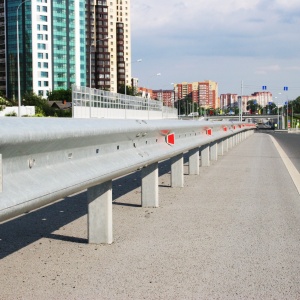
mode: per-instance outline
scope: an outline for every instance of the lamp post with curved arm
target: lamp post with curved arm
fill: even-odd
[[[125,98],[126,100],[127,91],[126,76],[126,63],[125,65],[124,71],[125,81]],[[130,63],[128,64],[131,64],[137,62],[142,62],[142,59],[137,59],[137,60]]]

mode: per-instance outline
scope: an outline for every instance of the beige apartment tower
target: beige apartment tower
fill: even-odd
[[[86,0],[86,43],[87,63],[87,86],[98,89],[104,89],[113,92],[118,92],[119,88],[126,83],[126,85],[131,85],[131,39],[130,16],[130,0]]]

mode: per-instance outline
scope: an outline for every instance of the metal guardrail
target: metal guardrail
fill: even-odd
[[[142,207],[158,207],[158,162],[172,158],[172,187],[183,186],[183,153],[190,151],[190,172],[199,173],[199,150],[201,154],[201,166],[208,165],[211,159],[215,159],[233,145],[245,138],[254,128],[253,124],[226,122],[163,120],[157,121],[125,120],[72,119],[52,118],[5,118],[1,120],[0,135],[0,152],[2,156],[2,173],[3,189],[0,195],[0,222],[40,207],[77,192],[88,189],[88,237],[90,243],[112,243],[112,210],[111,181],[116,178],[137,170],[142,170]]]

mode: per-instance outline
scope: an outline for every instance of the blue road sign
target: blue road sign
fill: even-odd
[[[285,91],[288,91],[288,87],[286,86],[285,85],[283,90]]]
[[[266,90],[267,88],[267,86],[262,86],[262,90]]]

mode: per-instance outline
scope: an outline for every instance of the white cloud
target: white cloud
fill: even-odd
[[[270,65],[268,66],[262,66],[257,69],[257,73],[260,74],[266,74],[270,72],[279,72],[281,69],[282,68],[278,65]]]
[[[253,77],[266,81],[266,76],[270,76],[269,80],[281,81],[280,74],[285,76],[285,81],[290,76],[299,76],[299,64],[300,40],[298,39],[300,24],[300,0],[209,0],[193,0],[177,1],[165,0],[146,2],[139,0],[132,0],[132,52],[134,57],[143,59],[143,70],[139,68],[140,77],[147,78],[149,74],[160,72],[164,75],[156,82],[160,83],[164,80],[168,82],[211,79],[216,80],[221,78],[221,82],[226,83],[221,74],[230,74],[235,81],[239,81],[243,77]],[[292,70],[287,71],[288,66],[293,66]],[[166,75],[174,78],[164,79]],[[241,67],[248,68],[241,72]]]

